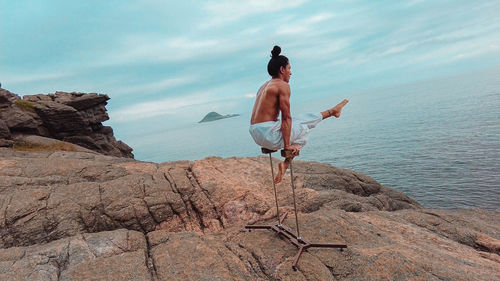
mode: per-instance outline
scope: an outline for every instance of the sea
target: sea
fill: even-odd
[[[352,93],[335,93],[330,97],[293,104],[292,118],[295,112],[318,112],[324,110],[346,98],[350,100],[339,119],[331,118],[322,121],[311,131],[308,143],[302,150],[298,159],[323,162],[342,168],[355,170],[367,175],[384,185],[403,192],[427,208],[447,209],[468,208],[500,210],[500,67],[477,72]],[[260,156],[260,149],[253,141],[248,132],[251,107],[247,112],[219,112],[223,114],[237,113],[241,116],[204,123],[191,123],[183,127],[153,132],[146,136],[121,138],[133,148],[137,160],[159,162],[182,160],[198,160],[209,156],[232,157]]]

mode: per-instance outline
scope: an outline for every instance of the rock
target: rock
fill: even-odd
[[[190,232],[170,233],[166,231],[157,231],[149,233],[148,237],[151,244],[151,257],[155,266],[156,271],[156,275],[159,280],[256,280],[252,273],[245,262],[241,260],[219,239],[210,236],[206,237]],[[154,240],[161,237],[160,241]]]
[[[14,143],[12,140],[0,139],[0,147],[12,147]]]
[[[132,149],[124,143],[115,139],[112,128],[102,125],[101,123],[109,119],[105,107],[109,99],[108,95],[89,93],[91,94],[58,92],[54,94],[25,95],[22,99],[16,95],[0,88],[0,121],[4,122],[12,134],[29,134],[47,137],[73,143],[91,150],[112,156],[133,158]]]
[[[13,141],[11,139],[12,137],[9,129],[4,121],[0,119],[0,147],[9,147],[13,145]]]
[[[198,122],[198,123],[209,122],[218,120],[227,118],[239,116],[239,114],[232,114],[222,115],[216,112],[209,112],[203,119]]]
[[[27,245],[54,240],[84,232],[94,232],[124,228],[146,232],[162,229],[176,232],[187,231],[203,234],[216,232],[228,226],[271,218],[275,214],[274,195],[265,157],[223,159],[214,157],[192,162],[170,162],[155,164],[110,157],[105,157],[90,153],[62,151],[52,152],[22,153],[6,149],[0,153],[3,159],[9,159],[0,170],[2,180],[0,196],[4,198],[4,202],[10,202],[4,213],[0,213],[0,246]],[[350,186],[379,185],[372,178],[355,176],[353,171],[339,169],[328,165],[311,177],[305,175],[308,165],[315,167],[316,163],[298,162],[296,167],[298,206],[302,212],[313,212],[324,206],[352,210],[337,202],[344,195],[353,203],[362,206],[361,210],[393,210],[395,205],[404,208],[421,208],[418,203],[398,204],[400,198],[387,193],[388,188],[373,188],[371,196],[358,196],[344,190],[353,190]],[[293,205],[289,188],[290,180],[286,176],[284,182],[277,187],[282,208],[289,210]],[[316,190],[308,187],[318,179],[335,173],[340,177],[350,180],[336,186],[324,184]],[[381,197],[386,201],[385,205],[378,200],[370,201],[370,197]],[[33,197],[37,194],[45,194],[40,197]]]
[[[211,157],[196,161],[167,162],[159,164],[103,155],[93,152],[53,151],[24,152],[0,147],[0,281],[33,278],[37,280],[89,280],[330,280],[499,280],[500,212],[480,210],[427,210],[402,193],[381,185],[369,177],[356,172],[321,163],[298,161],[294,164],[294,171],[301,236],[312,243],[339,242],[349,245],[346,250],[310,248],[299,260],[297,272],[290,269],[298,248],[267,230],[244,231],[246,223],[275,224],[274,195],[267,157],[227,158]],[[277,186],[281,212],[290,213],[283,223],[295,229],[289,172]]]
[[[6,212],[6,220],[12,224],[10,235],[3,236],[5,243],[23,245],[56,239],[78,233],[83,229],[90,229],[94,231],[111,230],[125,226],[131,229],[148,232],[160,228],[165,228],[174,231],[190,231],[201,233],[218,231],[225,225],[232,225],[249,221],[255,221],[273,216],[273,195],[266,159],[262,157],[252,158],[234,158],[224,159],[215,157],[193,162],[179,162],[156,164],[133,161],[119,161],[115,158],[103,158],[93,154],[75,154],[67,152],[54,152],[46,156],[22,158],[21,154],[6,150],[7,158],[16,159],[16,166],[24,170],[23,180],[15,173],[4,179],[5,187],[24,186],[23,190],[10,189],[11,200],[25,198],[28,185],[38,189],[45,182],[50,182],[50,189],[44,188],[39,190],[51,193],[50,199],[44,204],[48,207],[43,210],[30,208],[28,213],[22,213],[21,216],[29,216],[29,222],[15,224],[19,217],[9,218],[9,214],[20,212],[9,207]],[[297,163],[297,193],[302,199],[297,203],[302,212],[310,212],[318,209],[323,205],[334,206],[340,193],[351,197],[351,202],[358,200],[372,210],[388,210],[397,205],[397,200],[381,192],[374,192],[371,196],[383,196],[388,203],[384,205],[372,205],[361,196],[351,194],[342,190],[330,191],[333,187],[325,186],[318,191],[306,187],[315,181],[316,177],[306,178],[301,167],[308,163]],[[289,190],[289,179],[285,179],[284,184],[278,185],[279,199],[285,207],[292,207],[292,201]],[[351,178],[351,185],[362,185],[366,183],[352,176],[352,171],[339,172],[343,178]],[[52,229],[50,237],[38,237],[42,226]],[[30,242],[26,240],[11,240],[15,237],[29,237],[36,240]],[[347,180],[343,186],[339,185],[334,188],[350,190]],[[375,181],[366,178],[367,184],[378,185]],[[408,204],[410,208],[421,208],[415,201],[414,205]],[[263,185],[267,188],[256,193]],[[34,202],[40,202],[41,198],[34,198]],[[330,174],[333,172],[325,169],[324,173]],[[109,176],[102,180],[103,173]],[[315,176],[324,178],[321,173]],[[331,170],[338,169],[330,166]]]
[[[15,150],[32,151],[38,151],[42,150],[53,151],[64,151],[85,152],[92,153],[96,154],[97,152],[85,148],[68,142],[60,141],[55,139],[34,135],[15,134],[13,137],[13,141],[15,142]]]
[[[0,89],[0,120],[3,120],[12,133],[15,132],[22,132],[27,133],[38,134],[37,128],[43,124],[39,117],[35,112],[33,108],[33,104],[28,102],[24,102],[16,95],[4,89]]]
[[[0,280],[134,280],[151,280],[151,273],[147,266],[147,246],[144,234],[137,232],[120,229],[115,231],[86,234],[82,234],[41,245],[26,247],[15,247],[7,249],[0,249]]]

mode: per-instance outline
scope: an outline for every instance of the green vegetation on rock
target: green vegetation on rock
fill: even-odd
[[[33,107],[35,105],[31,102],[22,100],[16,100],[15,103],[19,106]]]
[[[15,103],[19,108],[25,111],[35,112],[34,111],[34,104],[32,102],[21,100],[16,100]]]

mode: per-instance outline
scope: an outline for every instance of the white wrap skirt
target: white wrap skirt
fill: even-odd
[[[269,121],[250,125],[249,131],[255,142],[260,146],[272,150],[276,150],[284,148],[284,144],[281,129],[281,120],[276,121]],[[290,143],[294,145],[304,146],[307,142],[310,130],[315,127],[322,119],[321,113],[308,113],[304,114],[300,114],[295,117],[292,117],[292,126],[291,130]]]

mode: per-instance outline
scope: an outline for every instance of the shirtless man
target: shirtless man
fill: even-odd
[[[334,116],[339,119],[343,107],[348,103],[347,98],[334,107],[320,113],[309,113],[292,118],[290,112],[290,95],[291,93],[289,83],[291,72],[290,64],[287,58],[280,54],[282,48],[275,46],[272,51],[272,57],[268,64],[268,72],[273,78],[260,86],[252,112],[251,123],[249,131],[257,144],[267,149],[276,150],[283,148],[286,150],[291,150],[294,156],[298,155],[301,148],[306,144],[309,131],[313,128],[322,120]],[[279,170],[274,180],[276,184],[281,181],[293,157],[287,159],[279,164]],[[281,122],[277,119],[281,111]]]

